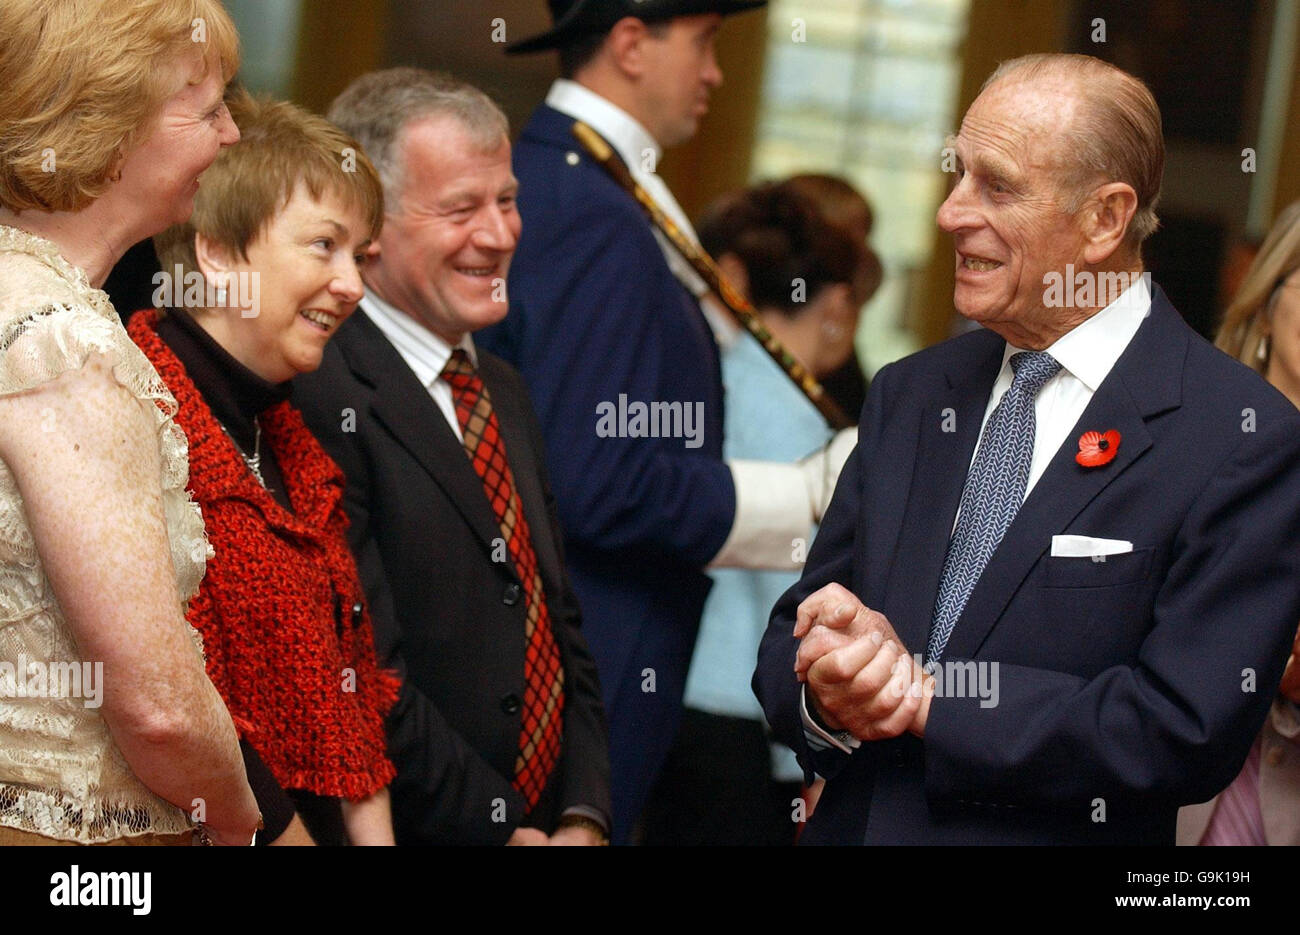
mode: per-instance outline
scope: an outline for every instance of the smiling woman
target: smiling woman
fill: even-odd
[[[133,316],[128,330],[179,401],[177,420],[190,439],[190,492],[201,506],[216,553],[187,617],[204,638],[209,674],[232,712],[244,744],[250,776],[273,843],[392,843],[386,786],[395,772],[384,754],[383,718],[396,697],[396,681],[377,668],[368,613],[344,531],[341,472],[309,433],[288,398],[291,378],[319,367],[326,344],[364,295],[359,270],[383,221],[383,199],[379,176],[356,142],[332,124],[293,105],[238,94],[229,101],[243,141],[222,154],[202,177],[192,221],[172,227],[154,240],[174,304],[169,313],[147,310]]]
[[[100,284],[126,247],[189,215],[196,177],[239,135],[221,103],[225,82],[239,65],[238,38],[219,1],[211,0],[5,0],[0,10],[0,309],[0,670],[17,671],[13,663],[103,670],[102,699],[87,699],[77,683],[34,696],[0,673],[0,844],[189,843],[195,801],[203,801],[211,841],[247,845],[258,820],[229,715],[206,675],[193,633],[182,618],[183,602],[195,594],[209,552],[200,513],[185,491],[186,444],[174,420],[176,402],[124,331]]]

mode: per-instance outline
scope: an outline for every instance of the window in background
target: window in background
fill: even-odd
[[[912,281],[928,264],[934,241],[934,215],[946,192],[946,178],[939,167],[945,137],[955,128],[955,108],[961,75],[960,46],[965,36],[969,0],[821,0],[814,6],[798,0],[774,0],[770,7],[767,58],[753,171],[754,181],[813,171],[843,175],[865,194],[876,212],[872,243],[886,268],[885,282],[864,311],[858,337],[859,357],[868,374],[918,348],[917,338],[903,326]]]
[[[247,89],[255,93],[267,93],[279,98],[289,98],[291,93],[301,15],[301,0],[225,0],[225,5],[239,31],[243,58],[239,79]]]

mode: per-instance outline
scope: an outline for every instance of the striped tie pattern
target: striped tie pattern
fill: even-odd
[[[1046,352],[1018,352],[1009,359],[1014,373],[1014,381],[994,410],[984,428],[977,453],[961,496],[958,523],[949,545],[936,602],[927,649],[927,662],[937,663],[978,580],[1022,504],[1026,492],[1036,433],[1035,398],[1043,386],[1061,369],[1061,364]]]
[[[532,810],[540,797],[560,755],[564,698],[561,656],[553,634],[537,559],[488,391],[464,350],[456,348],[440,375],[451,388],[467,454],[484,487],[520,579],[526,602],[525,643],[525,683],[519,753],[516,760],[514,786]]]

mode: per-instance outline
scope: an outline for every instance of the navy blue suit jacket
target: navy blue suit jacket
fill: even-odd
[[[842,475],[800,582],[778,602],[761,646],[754,687],[778,736],[829,781],[802,840],[807,843],[1173,843],[1177,807],[1207,799],[1236,777],[1276,691],[1300,613],[1300,414],[1279,392],[1192,332],[1158,288],[1149,314],[1028,497],[976,585],[946,647],[944,663],[999,663],[997,705],[983,708],[978,696],[934,698],[925,735],[864,744],[852,754],[811,751],[802,734],[792,632],[798,603],[828,582],[839,582],[888,618],[909,652],[924,652],[948,542],[986,405],[1003,357],[1004,340],[982,329],[885,367],[871,385],[856,449]],[[1050,556],[1050,539],[1057,533],[1130,540],[1134,551],[1101,561]],[[1118,453],[1105,467],[1083,468],[1075,462],[1078,434],[1112,429],[1122,434]],[[956,431],[942,430],[950,413]]]
[[[574,120],[543,104],[526,125],[513,153],[523,231],[509,274],[510,313],[503,323],[476,334],[476,342],[510,361],[523,374],[542,426],[573,586],[584,608],[584,633],[598,665],[609,724],[616,841],[623,840],[641,808],[676,732],[689,661],[710,579],[701,570],[725,542],[734,515],[734,487],[722,454],[722,389],[717,348],[697,302],[673,276],[639,206],[582,149],[570,132]],[[633,402],[703,403],[703,444],[691,449],[682,438],[618,438],[598,434],[598,406],[619,403],[620,393]]]

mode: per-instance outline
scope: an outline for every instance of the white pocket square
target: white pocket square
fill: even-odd
[[[1075,535],[1054,535],[1051,544],[1051,557],[1102,557],[1133,552],[1133,545],[1131,541],[1097,538]]]

